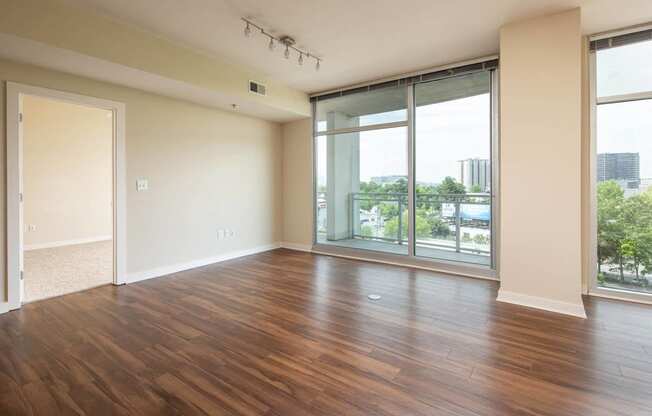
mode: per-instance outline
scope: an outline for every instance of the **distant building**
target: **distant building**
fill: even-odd
[[[383,176],[371,177],[371,182],[373,182],[379,184],[390,184],[398,182],[400,180],[405,180],[407,183],[407,176],[403,175],[385,175],[387,176]]]
[[[478,159],[474,158],[472,159],[468,159],[457,161],[460,165],[460,181],[465,187],[469,191],[475,187],[477,187],[483,192],[490,192],[491,174],[490,161],[486,159]]]
[[[626,186],[623,186],[631,189],[638,188],[640,182],[640,159],[638,153],[599,153],[597,161],[597,172],[598,182],[614,180]]]

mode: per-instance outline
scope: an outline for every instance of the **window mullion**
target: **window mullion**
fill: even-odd
[[[414,116],[415,110],[414,89],[414,85],[407,85],[407,132],[408,136],[407,140],[408,170],[408,256],[415,256],[415,225],[416,205],[415,200],[416,196],[415,187],[415,149]]]

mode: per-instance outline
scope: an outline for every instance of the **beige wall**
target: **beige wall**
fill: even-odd
[[[501,233],[500,264],[501,292],[542,299],[561,307],[581,305],[582,242],[581,233],[581,148],[581,64],[582,44],[579,8],[567,12],[506,25],[500,31],[501,99]]]
[[[24,234],[24,243],[26,248],[76,240],[94,239],[110,237],[112,233],[112,115],[110,111],[32,96],[25,96],[23,100],[23,168],[24,222],[27,228]]]
[[[127,269],[129,274],[271,244],[280,241],[282,230],[282,146],[280,124],[223,112],[135,90],[20,64],[0,60],[0,80],[8,80],[126,103],[127,201]],[[5,126],[3,116],[0,120],[2,140],[0,147],[0,215],[6,216]],[[216,240],[217,228],[228,228],[235,230],[235,238]],[[149,191],[136,192],[136,178],[149,178]],[[0,239],[0,267],[6,271],[5,239]],[[6,299],[6,283],[0,284],[0,299]],[[5,101],[0,99],[0,115],[5,113]],[[0,225],[1,234],[5,232],[3,221]],[[5,95],[4,81],[0,94]]]
[[[312,201],[313,188],[312,179],[312,119],[307,119],[283,124],[283,219],[283,240],[286,244],[308,249],[312,244],[313,202]]]

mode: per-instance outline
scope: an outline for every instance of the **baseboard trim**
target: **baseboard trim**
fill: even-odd
[[[367,250],[369,254],[359,254],[354,251],[338,247],[331,247],[321,244],[316,244],[310,252],[316,254],[362,261],[423,270],[455,276],[495,281],[500,281],[495,275],[495,270],[471,266],[466,266],[462,269],[458,266],[451,263],[439,262],[434,262],[427,260],[420,260],[416,258],[404,258],[396,259],[401,255],[387,255],[387,257],[374,257],[377,256],[384,256],[384,253],[374,252]],[[451,268],[455,266],[458,270]]]
[[[578,303],[563,302],[549,299],[512,292],[499,289],[496,301],[515,304],[519,305],[548,311],[577,317],[586,319],[585,309],[580,297]]]
[[[97,236],[88,238],[57,241],[45,243],[32,244],[28,245],[24,245],[23,250],[27,251],[50,248],[60,247],[74,245],[85,244],[104,241],[112,240],[112,235],[106,235],[104,236]]]
[[[128,284],[159,277],[212,264],[260,253],[280,248],[281,243],[273,243],[267,245],[259,246],[249,249],[230,252],[207,258],[171,265],[161,267],[144,271],[132,273],[128,274],[124,282]]]
[[[287,242],[281,242],[280,245],[283,249],[284,248],[297,251],[308,252],[312,252],[312,246],[303,244]]]

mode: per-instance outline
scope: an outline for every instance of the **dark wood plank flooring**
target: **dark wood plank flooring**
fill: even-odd
[[[652,307],[592,298],[585,300],[589,319],[585,320],[495,302],[497,283],[403,268],[282,250],[277,250],[122,287],[109,286],[26,305],[20,310],[0,316],[0,414],[171,415],[256,415],[279,416],[308,415],[648,415],[652,414]],[[379,302],[368,301],[369,292],[383,295]]]

